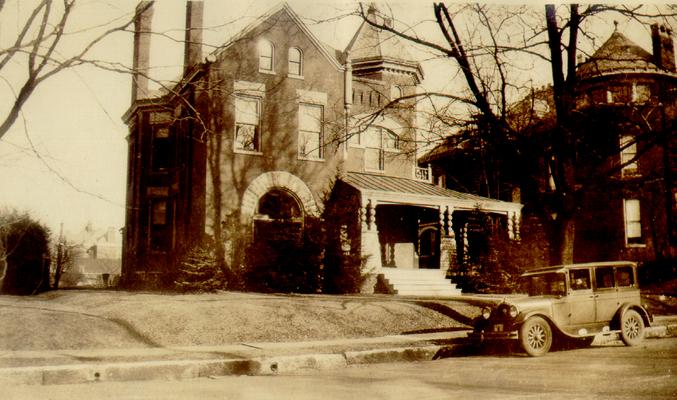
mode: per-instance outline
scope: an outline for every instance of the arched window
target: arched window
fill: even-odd
[[[301,207],[295,197],[285,190],[276,189],[272,189],[262,196],[259,201],[258,210],[258,214],[266,219],[277,220],[290,220],[302,217]]]
[[[270,244],[284,242],[297,242],[302,239],[303,229],[303,212],[300,204],[296,197],[286,190],[277,188],[273,188],[261,197],[258,204],[258,214],[255,218],[254,231],[254,237],[257,242],[266,242]]]
[[[297,48],[293,47],[288,50],[288,71],[289,75],[302,76],[303,72],[303,56],[301,50]]]
[[[403,94],[402,90],[399,86],[393,85],[391,88],[391,101],[401,98]]]
[[[273,71],[274,61],[274,47],[272,43],[266,40],[261,40],[258,45],[259,59],[259,69],[263,71]]]

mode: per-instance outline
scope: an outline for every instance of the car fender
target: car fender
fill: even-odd
[[[551,327],[554,333],[559,333],[571,337],[577,337],[566,333],[552,320],[550,316],[543,312],[538,310],[535,310],[530,312],[518,315],[514,322],[514,326],[517,327],[521,326],[525,321],[532,317],[537,316],[542,318],[546,320]]]
[[[612,319],[610,328],[616,330],[620,329],[620,322],[621,318],[625,312],[629,310],[633,310],[639,313],[643,320],[646,327],[650,327],[653,319],[651,315],[645,308],[638,304],[634,303],[623,303],[619,308],[614,316],[613,321]]]

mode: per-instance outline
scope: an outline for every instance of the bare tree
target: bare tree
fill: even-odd
[[[61,281],[62,275],[73,267],[76,255],[77,245],[68,242],[62,232],[56,240],[55,247],[55,256],[53,260],[52,267],[53,280],[52,283],[52,289],[57,290]]]
[[[503,166],[500,161],[507,153],[518,154],[526,150],[519,147],[523,132],[511,122],[511,105],[535,89],[528,87],[529,81],[520,82],[514,78],[525,73],[519,65],[511,65],[510,59],[517,57],[535,63],[546,62],[552,74],[552,91],[554,123],[545,145],[554,183],[553,234],[550,241],[554,250],[551,256],[551,263],[572,263],[575,232],[574,214],[577,208],[579,195],[589,185],[595,185],[594,181],[582,182],[577,173],[576,153],[577,139],[572,114],[575,108],[575,93],[578,82],[577,71],[577,55],[581,50],[581,37],[594,40],[594,34],[584,22],[611,13],[641,22],[674,20],[676,13],[673,7],[667,6],[654,11],[642,6],[566,5],[547,5],[542,9],[469,4],[450,6],[437,2],[433,7],[434,22],[442,39],[417,34],[414,27],[384,23],[370,17],[362,4],[356,12],[369,24],[405,39],[429,51],[434,55],[453,61],[454,66],[449,69],[450,79],[454,79],[458,70],[465,83],[465,93],[453,95],[454,100],[468,106],[466,119],[451,117],[447,114],[437,114],[443,128],[462,133],[457,136],[459,142],[474,136],[481,147],[483,161],[489,161],[490,165],[486,165],[487,196],[495,196]]]
[[[14,99],[6,114],[0,116],[0,139],[4,136],[17,120],[25,104],[43,82],[66,69],[93,62],[86,59],[87,54],[98,44],[114,33],[126,31],[133,22],[133,12],[102,25],[81,29],[69,30],[77,0],[41,0],[36,2],[23,19],[19,21],[16,35],[11,45],[0,49],[0,74],[13,93]],[[71,43],[67,43],[66,38],[73,35],[80,35],[90,38],[78,47],[73,48]],[[10,12],[5,1],[0,0],[0,17],[8,16]],[[10,74],[5,72],[19,65],[23,72]],[[10,81],[7,76],[15,77]]]

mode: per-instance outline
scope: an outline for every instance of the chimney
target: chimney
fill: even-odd
[[[200,63],[202,56],[202,40],[203,18],[203,13],[204,5],[203,1],[188,1],[186,5],[186,21],[185,36],[184,59],[184,74],[192,67]]]
[[[134,45],[132,81],[132,104],[139,99],[147,97],[149,90],[148,86],[149,82],[148,78],[150,53],[151,31],[151,25],[153,13],[153,1],[141,1],[137,6],[134,21]]]
[[[653,58],[655,64],[660,68],[670,72],[676,72],[674,49],[674,47],[671,30],[662,25],[654,24],[651,27],[652,36]]]

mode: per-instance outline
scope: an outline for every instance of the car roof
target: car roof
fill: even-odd
[[[594,262],[553,266],[531,270],[526,272],[521,275],[526,276],[551,272],[564,272],[568,270],[575,269],[583,269],[593,267],[604,267],[627,266],[634,266],[638,265],[634,262],[628,261],[607,261],[603,262]]]

